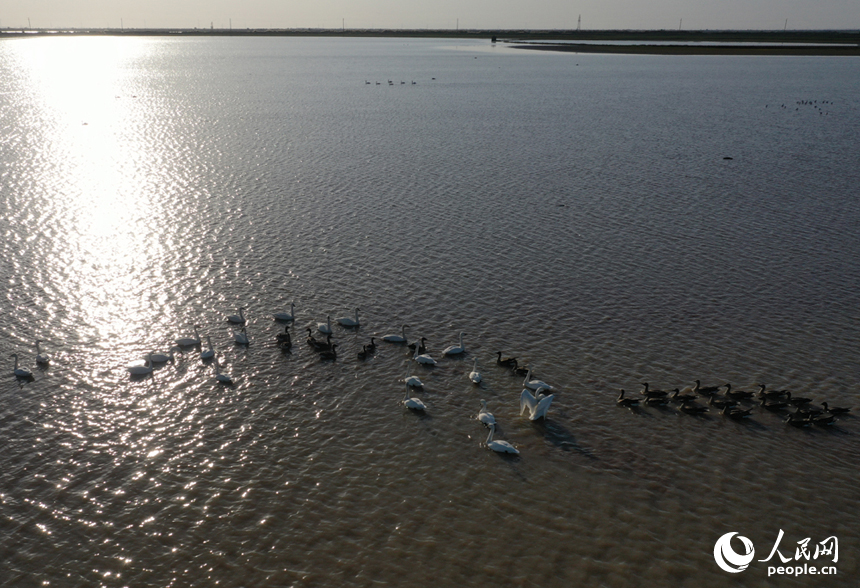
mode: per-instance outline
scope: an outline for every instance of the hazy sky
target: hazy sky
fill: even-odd
[[[33,28],[68,27],[154,27],[209,28],[211,23],[217,28],[242,28],[340,28],[344,22],[347,28],[456,28],[480,28],[524,28],[539,29],[576,28],[578,15],[582,15],[582,29],[677,29],[682,22],[683,29],[783,29],[788,18],[788,29],[860,29],[860,0],[621,0],[247,0],[7,0],[0,4],[0,27],[26,27],[29,21]]]

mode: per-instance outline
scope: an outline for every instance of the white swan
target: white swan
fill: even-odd
[[[521,393],[520,400],[520,406],[521,410],[520,414],[522,414],[527,407],[530,412],[537,406],[537,401],[535,397],[529,390],[524,388]]]
[[[527,408],[529,411],[529,420],[533,421],[545,417],[554,397],[554,393],[546,397],[542,392],[545,388],[539,388],[533,396],[528,389],[523,389],[520,400],[521,415]]]
[[[232,378],[229,376],[221,373],[219,364],[216,360],[215,362],[213,362],[215,373],[216,373],[215,378],[216,381],[223,384],[232,384],[233,382]]]
[[[324,334],[332,334],[333,332],[331,326],[331,320],[330,315],[327,315],[327,323],[318,323],[317,327],[319,331]]]
[[[405,343],[407,340],[405,334],[406,328],[410,326],[405,323],[402,327],[402,335],[397,335],[391,334],[383,336],[382,339],[383,341],[395,343]]]
[[[338,323],[342,326],[347,327],[356,327],[360,326],[359,317],[359,308],[355,308],[355,318],[343,317],[336,319]]]
[[[503,453],[519,454],[520,452],[507,441],[499,440],[494,441],[493,437],[495,429],[495,424],[490,426],[490,430],[486,442],[486,446],[496,452]]]
[[[443,350],[443,355],[452,355],[464,353],[465,349],[463,345],[463,339],[464,333],[460,331],[459,336],[459,345],[453,345],[448,347]]]
[[[410,372],[411,364],[407,362],[407,372],[406,376],[403,381],[409,386],[419,388],[423,388],[423,384],[420,379],[416,376],[410,376]]]
[[[416,348],[415,354],[413,358],[415,361],[424,365],[428,365],[435,366],[437,362],[428,354],[419,354],[419,350]]]
[[[291,308],[290,313],[281,312],[277,313],[273,313],[274,319],[280,321],[293,321],[295,317],[294,309],[295,305],[292,302],[290,306]]]
[[[494,415],[487,410],[487,400],[481,400],[482,407],[478,414],[477,414],[476,418],[486,426],[490,427],[495,425],[495,420]]]
[[[554,391],[553,387],[539,380],[530,380],[531,370],[528,370],[527,374],[524,380],[523,385],[527,388],[533,390],[537,390],[542,388],[550,391]]]
[[[127,366],[126,368],[129,374],[134,376],[137,375],[145,375],[149,374],[153,372],[153,364],[151,360],[152,352],[147,355],[146,364],[142,366],[141,365]]]
[[[406,391],[402,403],[405,406],[410,409],[418,411],[424,411],[426,408],[426,406],[419,398],[409,397],[409,386],[407,383],[406,387]]]
[[[28,378],[32,377],[32,373],[25,369],[18,367],[18,355],[12,353],[10,357],[14,358],[14,365],[13,372],[16,377],[21,378]]]
[[[50,361],[48,356],[44,356],[40,354],[39,343],[40,345],[41,340],[35,340],[36,352],[36,356],[35,360],[38,366],[45,366],[49,365]]]
[[[234,331],[234,340],[236,344],[242,345],[249,346],[249,338],[247,334],[246,329],[244,327],[240,330]]]
[[[148,356],[149,360],[154,363],[164,363],[168,361],[174,362],[174,350],[180,349],[177,347],[171,347],[169,350],[167,355],[158,353],[150,353]]]
[[[235,325],[245,325],[245,314],[243,311],[246,309],[240,305],[239,310],[239,314],[230,314],[226,319]]]
[[[474,358],[473,369],[468,376],[471,381],[475,384],[479,384],[482,380],[482,376],[477,367],[477,358]]]
[[[211,341],[211,338],[208,334],[206,338],[209,348],[210,349],[201,352],[200,357],[203,360],[207,360],[212,359],[215,355],[214,348]]]
[[[243,313],[244,308],[240,307],[238,310],[239,314],[237,315],[227,315],[227,321],[233,324],[243,325],[247,323]]]
[[[200,345],[201,341],[198,331],[199,326],[195,324],[194,329],[195,338],[182,338],[175,340],[176,344],[181,347],[189,347],[196,346]]]

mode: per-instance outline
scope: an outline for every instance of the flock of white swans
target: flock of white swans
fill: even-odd
[[[200,359],[213,365],[216,382],[228,385],[233,383],[232,376],[222,373],[210,335],[206,335],[207,348],[203,347],[197,324],[193,328],[194,337],[184,337],[176,339],[173,346],[165,353],[153,351],[146,354],[144,362],[126,366],[125,370],[133,378],[141,378],[152,374],[158,365],[174,361],[174,353],[197,349]],[[523,389],[520,395],[520,414],[528,413],[529,420],[533,421],[545,418],[554,397],[554,387],[544,382],[531,378],[531,369],[519,366],[516,358],[503,358],[500,350],[497,354],[496,364],[524,376]],[[330,341],[333,334],[332,320],[329,315],[325,321],[316,325],[318,332],[326,335],[326,340],[322,341],[315,338],[311,327],[307,327],[306,343],[319,353],[322,360],[337,360],[337,344]],[[499,453],[520,454],[516,447],[504,440],[494,440],[496,419],[488,409],[486,400],[481,400],[481,408],[475,418],[489,429],[485,447]],[[407,366],[406,376],[403,380],[406,390],[401,403],[406,408],[420,413],[428,409],[425,403],[414,394],[425,386],[418,376],[411,375],[411,361]],[[293,345],[289,327],[295,320],[295,304],[291,304],[290,312],[273,313],[272,318],[282,323],[288,323],[283,332],[276,335],[277,346],[284,351],[289,351]],[[233,341],[237,344],[246,346],[251,343],[245,327],[247,320],[244,314],[245,308],[240,306],[237,314],[225,316],[226,322],[237,327],[233,333]],[[426,350],[425,341],[423,337],[407,346],[414,352],[411,359],[421,365],[431,367],[438,363]],[[389,334],[381,337],[382,341],[397,345],[407,345],[406,329],[410,326],[404,323],[399,334]],[[466,353],[462,331],[457,344],[451,345],[442,350],[442,356],[460,356]],[[336,323],[345,328],[360,327],[360,309],[356,308],[352,317],[335,318]],[[14,361],[13,375],[20,379],[33,380],[32,372],[19,366],[18,354],[11,354]],[[484,378],[478,368],[478,361],[475,357],[467,379],[478,386]],[[377,349],[374,336],[358,353],[358,359],[365,359]],[[35,361],[39,367],[44,368],[50,365],[50,359],[41,353],[40,346],[41,340],[37,340]]]

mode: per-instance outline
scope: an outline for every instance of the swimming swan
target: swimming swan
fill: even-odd
[[[198,331],[199,326],[195,324],[194,329],[195,338],[181,338],[176,340],[175,342],[178,346],[183,347],[189,347],[196,346],[200,345],[201,341]]]
[[[347,327],[356,327],[360,326],[359,317],[359,308],[355,308],[355,318],[343,317],[336,319],[338,323],[342,326]]]
[[[409,386],[419,388],[423,388],[423,384],[420,379],[416,376],[410,376],[410,372],[411,364],[407,362],[407,372],[406,376],[403,381]]]
[[[42,356],[40,353],[39,343],[40,345],[41,340],[35,340],[36,352],[36,356],[35,360],[38,365],[43,367],[49,365],[50,361],[48,356]]]
[[[290,313],[281,312],[277,313],[273,313],[274,319],[280,321],[293,321],[295,317],[294,309],[295,305],[292,302],[290,306],[291,308]]]
[[[479,421],[483,423],[486,427],[494,426],[496,421],[495,420],[494,415],[487,410],[487,401],[482,399],[481,401],[482,407],[476,417]]]
[[[319,332],[326,334],[332,334],[333,332],[331,326],[331,320],[330,315],[327,315],[327,323],[318,323],[317,327]]]
[[[475,384],[479,384],[482,380],[482,376],[477,367],[477,358],[474,358],[473,369],[468,376],[471,381]]]
[[[142,366],[138,365],[132,366],[127,366],[126,368],[129,374],[133,376],[151,374],[153,371],[153,364],[151,360],[152,353],[151,352],[147,355],[146,364]]]
[[[14,358],[14,365],[13,372],[16,377],[21,378],[32,378],[32,373],[25,369],[18,367],[18,358],[17,354],[11,354],[10,357]]]
[[[426,365],[435,366],[437,362],[429,355],[425,354],[419,354],[418,349],[416,349],[415,354],[413,358],[416,362]]]
[[[213,346],[211,340],[211,338],[208,334],[206,338],[209,348],[209,349],[201,352],[200,356],[202,360],[207,360],[213,358],[215,354]]]
[[[520,400],[521,414],[527,409],[529,410],[529,420],[534,421],[541,418],[545,418],[548,410],[554,397],[554,393],[548,396],[542,394],[543,388],[538,388],[534,397],[526,388],[522,391]]]
[[[409,397],[409,386],[407,383],[406,387],[406,391],[402,401],[402,404],[406,407],[412,410],[418,411],[422,411],[426,410],[426,406],[419,398]]]
[[[443,350],[443,355],[453,355],[465,353],[465,349],[463,345],[463,339],[464,333],[460,331],[459,336],[459,345],[453,345],[448,347]]]
[[[410,326],[405,323],[402,327],[402,335],[394,335],[392,334],[383,336],[382,339],[383,341],[395,343],[405,343],[407,340],[405,334],[405,329]]]
[[[235,324],[242,325],[246,324],[246,320],[243,314],[244,307],[241,307],[238,309],[239,313],[238,315],[231,315],[227,316],[227,319],[230,323]]]
[[[245,327],[238,331],[234,331],[234,340],[236,344],[247,346],[249,345],[249,338],[246,331]]]
[[[503,440],[493,440],[493,437],[495,429],[495,424],[490,426],[490,430],[486,442],[486,446],[496,452],[501,453],[519,454],[520,452],[512,445],[508,442]]]
[[[219,364],[216,360],[213,364],[215,372],[215,380],[220,383],[228,385],[234,383],[231,377],[227,375],[221,373]]]
[[[523,385],[527,388],[533,390],[537,390],[542,388],[550,391],[554,391],[553,387],[539,380],[530,380],[531,370],[528,370],[524,380]]]
[[[179,349],[178,347],[171,347],[169,350],[167,355],[159,353],[152,353],[148,356],[150,360],[154,363],[164,363],[168,361],[174,362],[174,350]]]

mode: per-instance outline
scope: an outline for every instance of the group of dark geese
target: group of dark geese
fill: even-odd
[[[758,405],[761,409],[784,416],[783,421],[787,424],[795,427],[824,426],[834,425],[838,416],[850,412],[851,408],[843,407],[831,407],[826,401],[816,406],[811,398],[795,396],[788,390],[768,390],[765,384],[758,384],[759,392],[733,390],[730,383],[720,386],[702,386],[699,380],[695,380],[695,385],[690,392],[681,392],[677,387],[671,391],[651,390],[648,383],[642,383],[641,398],[625,397],[625,390],[621,390],[617,400],[618,406],[633,408],[639,406],[640,402],[647,405],[665,406],[671,403],[677,404],[679,412],[692,415],[700,415],[714,408],[723,416],[736,420],[749,419],[753,413],[753,408],[743,408],[741,403]],[[696,402],[698,400],[706,402],[707,406]],[[720,395],[721,388],[725,388],[724,392]]]

